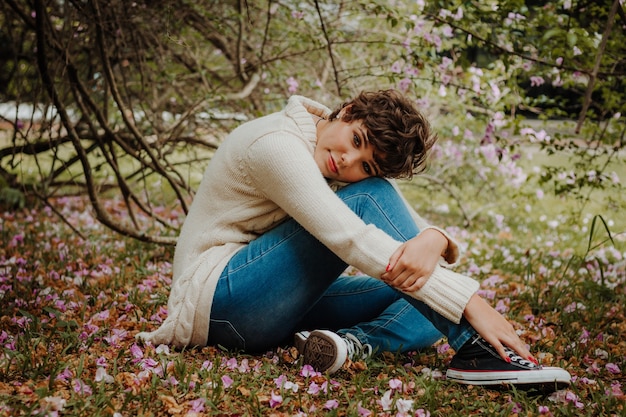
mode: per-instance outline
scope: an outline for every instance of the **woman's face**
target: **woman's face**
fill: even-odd
[[[318,125],[317,132],[317,143],[314,154],[314,158],[321,172],[325,178],[350,183],[359,181],[372,176],[380,176],[380,169],[374,160],[374,147],[369,142],[366,129],[360,120],[354,120],[348,123],[340,120],[345,108],[339,115],[338,119],[331,121],[322,120]]]

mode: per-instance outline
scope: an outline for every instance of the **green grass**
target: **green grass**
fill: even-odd
[[[548,196],[537,200],[534,191],[536,184],[528,183],[527,188],[485,195],[483,200],[464,194],[463,199],[475,213],[469,228],[448,228],[468,247],[458,269],[482,282],[481,293],[508,317],[544,364],[563,366],[577,379],[570,389],[546,397],[513,390],[492,390],[454,385],[441,378],[453,353],[444,343],[422,352],[382,355],[349,365],[333,376],[307,372],[293,347],[283,346],[258,357],[211,347],[178,351],[135,343],[134,336],[139,330],[154,329],[165,316],[173,248],[149,245],[117,237],[95,222],[82,198],[62,198],[54,203],[86,237],[84,241],[48,209],[35,207],[0,215],[0,416],[57,415],[69,416],[266,415],[392,416],[409,415],[454,416],[485,415],[624,416],[626,305],[625,218],[607,206],[604,191],[579,214],[574,202]],[[410,200],[436,224],[460,225],[463,219],[445,193],[430,192],[425,202],[420,181],[411,184],[402,184]],[[443,203],[449,204],[449,214],[433,209]],[[617,194],[615,204],[624,208],[624,198]]]

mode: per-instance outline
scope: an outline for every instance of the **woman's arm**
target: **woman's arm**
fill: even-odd
[[[380,277],[383,281],[403,291],[408,292],[418,291],[426,282],[432,274],[438,264],[440,259],[445,253],[448,247],[448,238],[436,229],[427,229],[415,237],[402,244],[394,253],[391,257],[385,273]]]
[[[391,257],[402,244],[373,225],[365,224],[329,187],[311,156],[310,151],[298,138],[278,134],[273,136],[264,138],[250,147],[245,162],[248,166],[250,178],[261,193],[276,204],[347,263],[356,267],[370,276],[379,277],[383,275]],[[436,266],[427,283],[421,286],[422,290],[409,292],[411,296],[424,302],[452,321],[459,323],[468,300],[478,288],[478,284],[475,280]]]
[[[474,294],[470,299],[464,311],[464,316],[476,331],[497,350],[501,357],[506,361],[510,361],[505,352],[503,345],[505,345],[517,352],[523,358],[538,363],[528,350],[525,343],[520,339],[512,325],[498,312],[483,299],[478,294]]]

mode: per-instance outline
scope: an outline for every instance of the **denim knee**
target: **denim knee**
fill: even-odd
[[[340,197],[345,197],[356,194],[368,194],[374,197],[378,195],[384,196],[390,193],[397,193],[390,182],[383,178],[377,177],[371,177],[354,183],[349,184],[339,190],[337,193]]]

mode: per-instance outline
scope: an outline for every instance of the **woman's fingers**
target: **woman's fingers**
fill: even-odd
[[[411,292],[418,291],[425,284],[428,277],[408,269],[404,269],[399,272],[400,268],[397,263],[395,269],[392,269],[381,276],[382,280],[391,286],[405,292]]]
[[[510,361],[506,353],[503,344],[516,352],[521,358],[537,363],[536,359],[532,356],[526,347],[525,343],[521,340],[510,323],[506,319],[479,296],[476,293],[470,300],[467,305],[464,314],[466,318],[475,330],[488,342],[494,347],[503,360]]]

